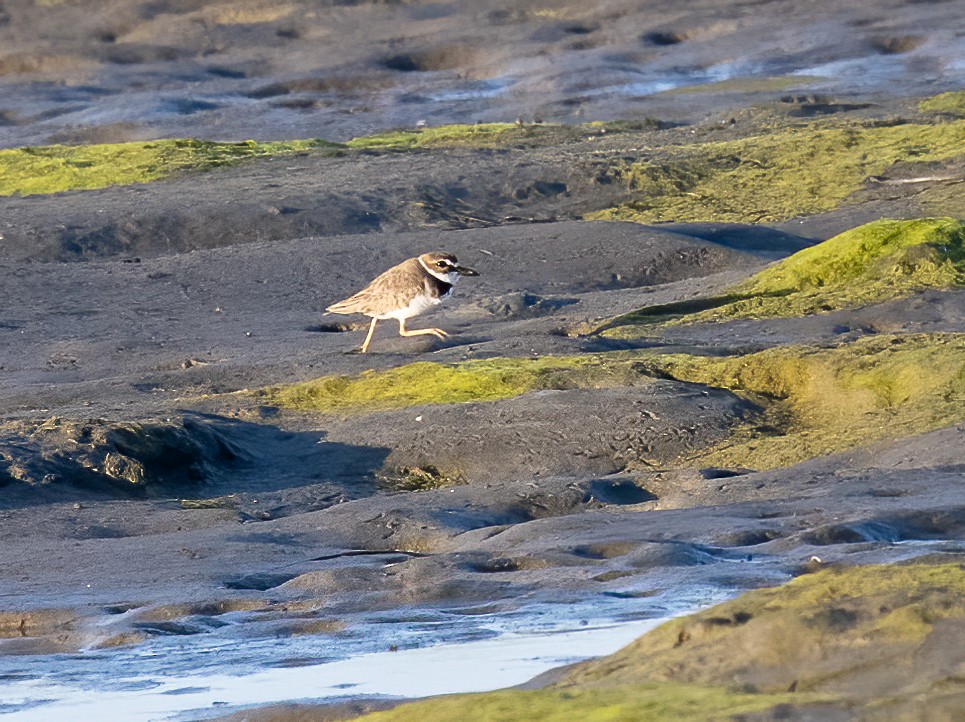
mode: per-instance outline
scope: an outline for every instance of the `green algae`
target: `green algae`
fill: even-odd
[[[848,231],[784,259],[728,290],[719,297],[660,307],[644,308],[613,320],[600,330],[602,336],[620,338],[633,338],[645,335],[653,323],[677,324],[734,320],[747,318],[796,317],[872,304],[903,297],[924,289],[947,289],[965,285],[965,222],[949,218],[906,220],[884,220],[873,222]]]
[[[517,135],[529,133],[529,129],[512,123],[488,123],[484,124],[457,124],[417,129],[403,129],[380,134],[355,138],[345,143],[348,147],[358,149],[395,150],[404,150],[417,148],[462,145],[492,145],[507,141],[507,135]]]
[[[231,166],[251,159],[311,152],[339,152],[340,145],[317,139],[273,142],[216,142],[188,139],[71,146],[60,145],[0,150],[0,195],[20,195],[47,194],[73,190],[91,190],[116,185],[146,183],[193,171],[206,171]]]
[[[775,222],[836,209],[869,178],[881,174],[894,163],[938,161],[965,155],[965,120],[936,124],[905,124],[888,126],[819,124],[781,129],[758,136],[736,140],[662,148],[643,161],[624,164],[615,169],[613,176],[639,197],[634,201],[587,215],[586,219],[642,222]]]
[[[965,284],[965,223],[951,218],[901,221],[885,220],[870,223],[845,232],[820,244],[803,250],[761,272],[733,290],[737,294],[764,299],[781,297],[779,301],[761,305],[763,313],[769,316],[804,315],[820,309],[853,307],[907,295],[914,291],[929,288],[948,288]],[[752,315],[745,309],[734,309],[741,316]]]
[[[612,655],[574,666],[551,686],[537,690],[502,690],[488,693],[445,696],[419,701],[361,717],[368,722],[459,720],[486,722],[603,720],[714,720],[793,706],[880,707],[880,678],[896,690],[917,676],[947,684],[947,670],[920,664],[921,671],[906,670],[901,664],[930,639],[940,621],[965,619],[965,567],[958,558],[894,565],[822,569],[779,587],[750,591],[733,600],[664,624]]]
[[[271,387],[255,392],[260,402],[291,409],[325,414],[352,415],[420,405],[496,401],[536,390],[624,386],[649,383],[655,376],[730,390],[760,405],[760,416],[734,429],[727,441],[694,457],[676,460],[675,464],[775,468],[877,441],[923,433],[965,420],[965,334],[923,334],[902,336],[877,336],[828,348],[800,346],[781,347],[750,354],[718,357],[641,351],[527,359],[498,358],[449,365],[421,362],[383,371],[369,371],[353,376],[330,376],[291,385]]]
[[[754,694],[717,687],[676,684],[648,684],[625,688],[601,690],[552,689],[529,691],[500,691],[483,694],[445,696],[402,705],[386,711],[369,714],[358,718],[367,722],[449,722],[456,720],[467,722],[515,722],[526,720],[545,722],[571,722],[576,719],[591,722],[637,722],[641,720],[678,720],[692,722],[719,720],[728,716],[759,712],[796,698],[791,695]]]
[[[965,91],[953,91],[940,94],[920,101],[918,107],[921,112],[945,114],[955,116],[961,118],[965,118]]]
[[[599,355],[558,356],[529,359],[499,358],[453,364],[418,362],[383,371],[367,371],[355,376],[329,376],[290,385],[270,387],[256,393],[263,402],[281,407],[306,411],[349,415],[426,404],[447,404],[498,400],[540,389],[561,389],[628,385],[645,379],[637,370],[635,361]]]
[[[822,604],[837,603],[850,599],[867,599],[884,593],[893,597],[892,604],[873,621],[873,629],[885,628],[878,619],[888,619],[892,613],[913,604],[922,609],[922,599],[933,592],[947,593],[958,601],[950,607],[937,607],[931,611],[933,622],[955,615],[965,615],[965,566],[960,560],[952,562],[919,562],[904,564],[884,564],[854,567],[830,567],[813,574],[800,576],[782,586],[748,593],[750,600],[759,599],[762,610],[808,611]],[[747,607],[748,598],[724,605],[737,609]]]
[[[745,355],[714,357],[681,354],[653,355],[644,365],[655,375],[727,389],[761,403],[764,411],[758,422],[736,429],[728,441],[688,462],[703,465],[739,466],[763,469],[787,466],[811,458],[883,440],[924,433],[965,421],[965,334],[921,334],[902,336],[877,336],[829,348],[798,346],[780,347]]]
[[[846,678],[852,674],[859,678],[883,659],[908,656],[910,646],[923,644],[943,619],[965,619],[965,568],[960,557],[911,563],[854,567],[832,567],[796,578],[782,586],[748,592],[730,601],[686,617],[678,618],[658,627],[611,656],[581,665],[560,679],[559,685],[588,689],[624,685],[638,680],[659,681],[667,679],[688,683],[719,684],[723,682],[749,684],[764,692],[784,691],[792,679],[798,691],[852,693]]]
[[[58,145],[0,150],[0,195],[22,195],[47,194],[73,190],[91,190],[110,186],[147,183],[172,177],[185,172],[211,171],[254,159],[276,157],[309,152],[316,153],[338,154],[354,150],[394,150],[461,145],[491,146],[512,138],[527,137],[537,131],[531,126],[523,127],[508,123],[452,125],[414,130],[403,130],[354,139],[343,145],[320,139],[262,142],[224,142],[184,139],[70,146]]]

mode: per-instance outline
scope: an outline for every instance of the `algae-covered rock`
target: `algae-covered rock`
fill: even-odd
[[[785,692],[793,683],[797,691],[810,691],[860,697],[927,690],[941,670],[915,669],[915,651],[930,643],[931,634],[941,635],[965,620],[965,560],[939,558],[935,561],[847,568],[831,568],[796,578],[784,586],[749,592],[729,602],[665,624],[608,658],[584,664],[564,676],[557,685],[616,686],[644,680],[739,685],[770,693]],[[924,672],[927,679],[916,678],[915,672]]]
[[[920,111],[930,113],[946,114],[958,117],[965,117],[965,91],[951,91],[921,100],[918,105]]]
[[[397,131],[352,139],[346,145],[317,138],[285,141],[269,141],[217,142],[190,138],[137,142],[78,145],[54,145],[0,150],[0,195],[30,195],[103,188],[108,186],[147,183],[191,171],[206,171],[226,167],[257,158],[281,157],[301,153],[339,154],[351,150],[397,150],[458,145],[490,145],[501,142],[506,137],[524,137],[531,131],[509,123],[451,125],[415,130]]]
[[[773,132],[742,139],[665,148],[614,170],[615,177],[637,196],[632,201],[586,216],[591,219],[636,221],[643,223],[668,222],[777,222],[836,209],[868,179],[880,175],[895,163],[921,163],[965,156],[965,121],[955,121],[942,124],[851,125],[827,124],[780,128]]]
[[[735,429],[733,437],[693,463],[708,465],[743,465],[760,469],[786,466],[813,457],[877,441],[924,433],[965,420],[965,336],[958,334],[922,334],[902,336],[877,336],[828,348],[800,346],[781,347],[750,354],[714,357],[679,354],[654,355],[647,363],[651,372],[680,380],[733,390],[760,401],[767,408],[758,423]]]
[[[656,322],[689,323],[755,318],[800,316],[868,305],[906,296],[925,289],[948,289],[965,285],[965,223],[951,218],[910,220],[882,220],[860,226],[792,255],[733,287],[720,297],[685,306],[645,308],[611,321],[600,333],[607,337],[630,338],[645,335],[647,326]]]
[[[744,298],[719,311],[724,318],[801,315],[880,302],[929,288],[949,288],[965,285],[965,223],[950,218],[902,221],[884,220],[867,224],[841,234],[810,248],[803,250],[765,270],[733,289],[733,293]]]
[[[261,400],[283,407],[346,417],[425,404],[450,404],[508,399],[533,390],[644,386],[661,377],[736,392],[754,409],[764,410],[733,419],[728,437],[710,448],[677,450],[688,455],[673,462],[687,466],[735,466],[762,469],[786,466],[807,459],[881,440],[923,433],[965,420],[965,337],[961,334],[916,334],[903,336],[879,335],[831,347],[785,346],[747,354],[717,356],[661,353],[649,350],[521,359],[498,358],[447,365],[421,362],[383,371],[371,371],[355,376],[331,376],[292,385],[267,388],[257,393]]]
[[[630,688],[587,690],[573,688],[526,691],[500,691],[481,694],[439,697],[374,713],[358,718],[370,722],[492,722],[572,722],[577,719],[592,722],[686,721],[691,722],[718,720],[762,711],[790,700],[790,695],[770,695],[731,691],[723,687],[669,684],[665,685],[641,685]]]
[[[280,156],[311,151],[336,152],[343,146],[319,139],[269,142],[218,142],[188,139],[69,146],[59,145],[0,150],[0,195],[28,195],[56,193],[69,190],[85,190],[155,181],[188,171],[202,171],[229,166],[258,157]]]
[[[446,404],[504,399],[537,389],[593,388],[630,385],[637,382],[647,383],[648,379],[637,370],[633,361],[595,354],[580,356],[551,356],[528,359],[498,358],[452,364],[418,362],[383,371],[368,371],[356,376],[329,376],[285,386],[270,387],[259,392],[259,397],[268,403],[288,408],[349,415],[424,404]]]
[[[345,144],[350,147],[361,149],[384,149],[401,150],[425,147],[466,144],[473,145],[491,145],[501,142],[508,134],[519,135],[527,133],[524,129],[512,123],[482,123],[478,124],[458,124],[407,130],[401,130],[355,138]]]
[[[492,722],[528,720],[717,720],[769,710],[791,720],[820,709],[819,714],[879,715],[882,720],[914,701],[918,719],[928,719],[929,710],[941,714],[965,697],[965,684],[960,673],[965,632],[965,562],[960,555],[906,564],[827,569],[795,579],[784,586],[749,592],[730,602],[664,624],[611,656],[576,665],[546,689],[441,697],[362,717],[372,722],[459,720]]]

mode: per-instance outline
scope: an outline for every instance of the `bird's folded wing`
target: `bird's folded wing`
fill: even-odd
[[[389,269],[375,279],[367,286],[355,294],[344,300],[331,305],[326,310],[330,312],[342,314],[361,313],[372,315],[380,315],[407,306],[414,296],[424,288],[424,273],[415,258],[409,260]]]

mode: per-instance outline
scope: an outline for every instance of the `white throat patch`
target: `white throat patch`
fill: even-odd
[[[419,263],[425,271],[437,279],[443,282],[454,286],[456,282],[460,277],[458,273],[454,271],[442,272],[431,268],[420,258],[418,258]]]

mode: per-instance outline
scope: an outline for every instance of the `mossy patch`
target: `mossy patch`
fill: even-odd
[[[740,466],[763,469],[786,466],[810,458],[876,441],[923,433],[965,420],[965,334],[923,334],[904,336],[877,336],[830,348],[796,346],[775,348],[748,355],[717,357],[686,355],[653,355],[648,362],[650,372],[679,380],[729,389],[760,402],[766,410],[758,423],[739,429],[728,442],[687,463],[714,466]]]
[[[735,691],[722,687],[707,687],[679,684],[649,684],[608,690],[551,689],[531,691],[502,691],[480,694],[446,696],[398,706],[390,710],[370,714],[359,718],[368,722],[429,722],[458,720],[468,722],[518,722],[522,721],[565,722],[584,720],[591,722],[609,722],[639,720],[678,720],[692,722],[718,720],[735,715],[759,712],[793,699],[793,695],[765,695]]]
[[[940,94],[920,101],[918,107],[920,111],[928,113],[936,113],[950,115],[965,119],[965,91],[953,91]]]
[[[801,316],[871,304],[906,296],[924,289],[946,289],[965,285],[965,223],[949,218],[902,221],[882,220],[855,228],[784,259],[729,290],[721,297],[662,307],[645,308],[611,321],[601,332],[605,337],[632,338],[647,334],[647,326],[656,323],[691,323],[754,318]]]
[[[450,365],[426,362],[419,362],[383,371],[368,371],[356,376],[330,376],[285,386],[270,387],[257,392],[262,402],[290,409],[347,415],[427,404],[446,404],[497,400],[516,396],[532,390],[598,387],[627,385],[645,380],[632,360],[597,355],[544,357],[533,359],[496,358]]]
[[[374,135],[355,138],[345,144],[351,148],[362,149],[402,150],[425,147],[463,145],[493,145],[505,142],[512,136],[528,135],[531,131],[531,127],[518,126],[511,123],[488,123],[484,124],[457,124],[417,129],[402,129]]]
[[[146,183],[172,177],[185,172],[210,171],[254,159],[309,153],[341,154],[353,150],[396,150],[463,145],[490,146],[530,137],[545,132],[548,128],[502,123],[469,125],[450,125],[431,128],[395,131],[354,139],[345,144],[335,143],[321,139],[263,142],[221,142],[186,139],[70,146],[58,145],[0,150],[0,195],[24,195],[56,193],[71,190],[90,190],[116,185]]]
[[[549,145],[583,139],[588,135],[595,137],[605,134],[636,133],[650,132],[663,128],[667,124],[657,119],[645,117],[629,120],[592,121],[572,126],[544,123],[495,123],[455,124],[432,127],[399,129],[373,135],[354,138],[346,142],[346,147],[357,150],[374,151],[398,151],[452,147],[481,147],[486,148]]]
[[[932,125],[908,124],[890,126],[813,124],[805,127],[780,129],[767,134],[737,140],[662,148],[645,161],[624,164],[615,169],[614,177],[639,196],[636,200],[585,216],[592,220],[614,220],[650,223],[667,221],[688,222],[775,222],[833,210],[842,204],[870,176],[879,175],[894,163],[937,161],[965,155],[965,120]]]
[[[913,649],[924,642],[942,620],[965,618],[965,567],[961,559],[902,564],[826,569],[796,578],[783,586],[749,592],[731,601],[664,624],[613,655],[578,666],[557,684],[585,689],[627,685],[638,680],[712,684],[744,684],[769,693],[786,690],[792,681],[797,690],[862,697],[861,682],[873,675],[893,675],[898,686],[915,673],[900,667],[906,660],[914,659]],[[924,664],[924,674],[936,674]]]
[[[368,371],[356,376],[331,376],[286,386],[271,387],[255,392],[261,402],[290,409],[337,415],[353,415],[420,405],[491,401],[513,397],[533,390],[624,386],[648,383],[656,376],[731,390],[759,404],[764,412],[753,422],[735,429],[728,441],[696,457],[677,460],[684,465],[773,468],[876,441],[923,433],[965,420],[965,334],[926,334],[904,336],[878,336],[829,348],[787,346],[744,355],[717,357],[642,351],[531,359],[500,358],[456,364],[416,363],[384,371]]]
[[[935,684],[961,685],[940,665],[919,664],[915,651],[937,632],[936,625],[947,619],[965,619],[965,567],[958,558],[940,562],[825,569],[796,579],[783,586],[749,592],[729,602],[668,622],[612,655],[573,667],[553,686],[538,690],[504,690],[481,694],[454,695],[419,701],[361,717],[369,722],[392,722],[446,720],[511,721],[524,720],[714,720],[799,705],[815,710],[814,704],[847,709],[880,704],[880,688],[899,690],[906,685],[928,690]],[[905,625],[906,617],[919,621]]]
[[[27,147],[0,151],[0,195],[48,194],[71,190],[89,190],[115,185],[147,183],[191,171],[206,171],[234,165],[251,159],[308,152],[339,152],[341,146],[320,139],[272,142],[216,142],[188,139],[96,145]]]
[[[769,316],[804,315],[818,310],[859,306],[906,295],[925,288],[948,288],[965,284],[965,223],[950,218],[903,221],[884,220],[863,225],[796,254],[761,272],[733,290],[737,294],[762,300],[759,312]],[[752,308],[739,307],[733,311],[740,316],[757,315]]]

